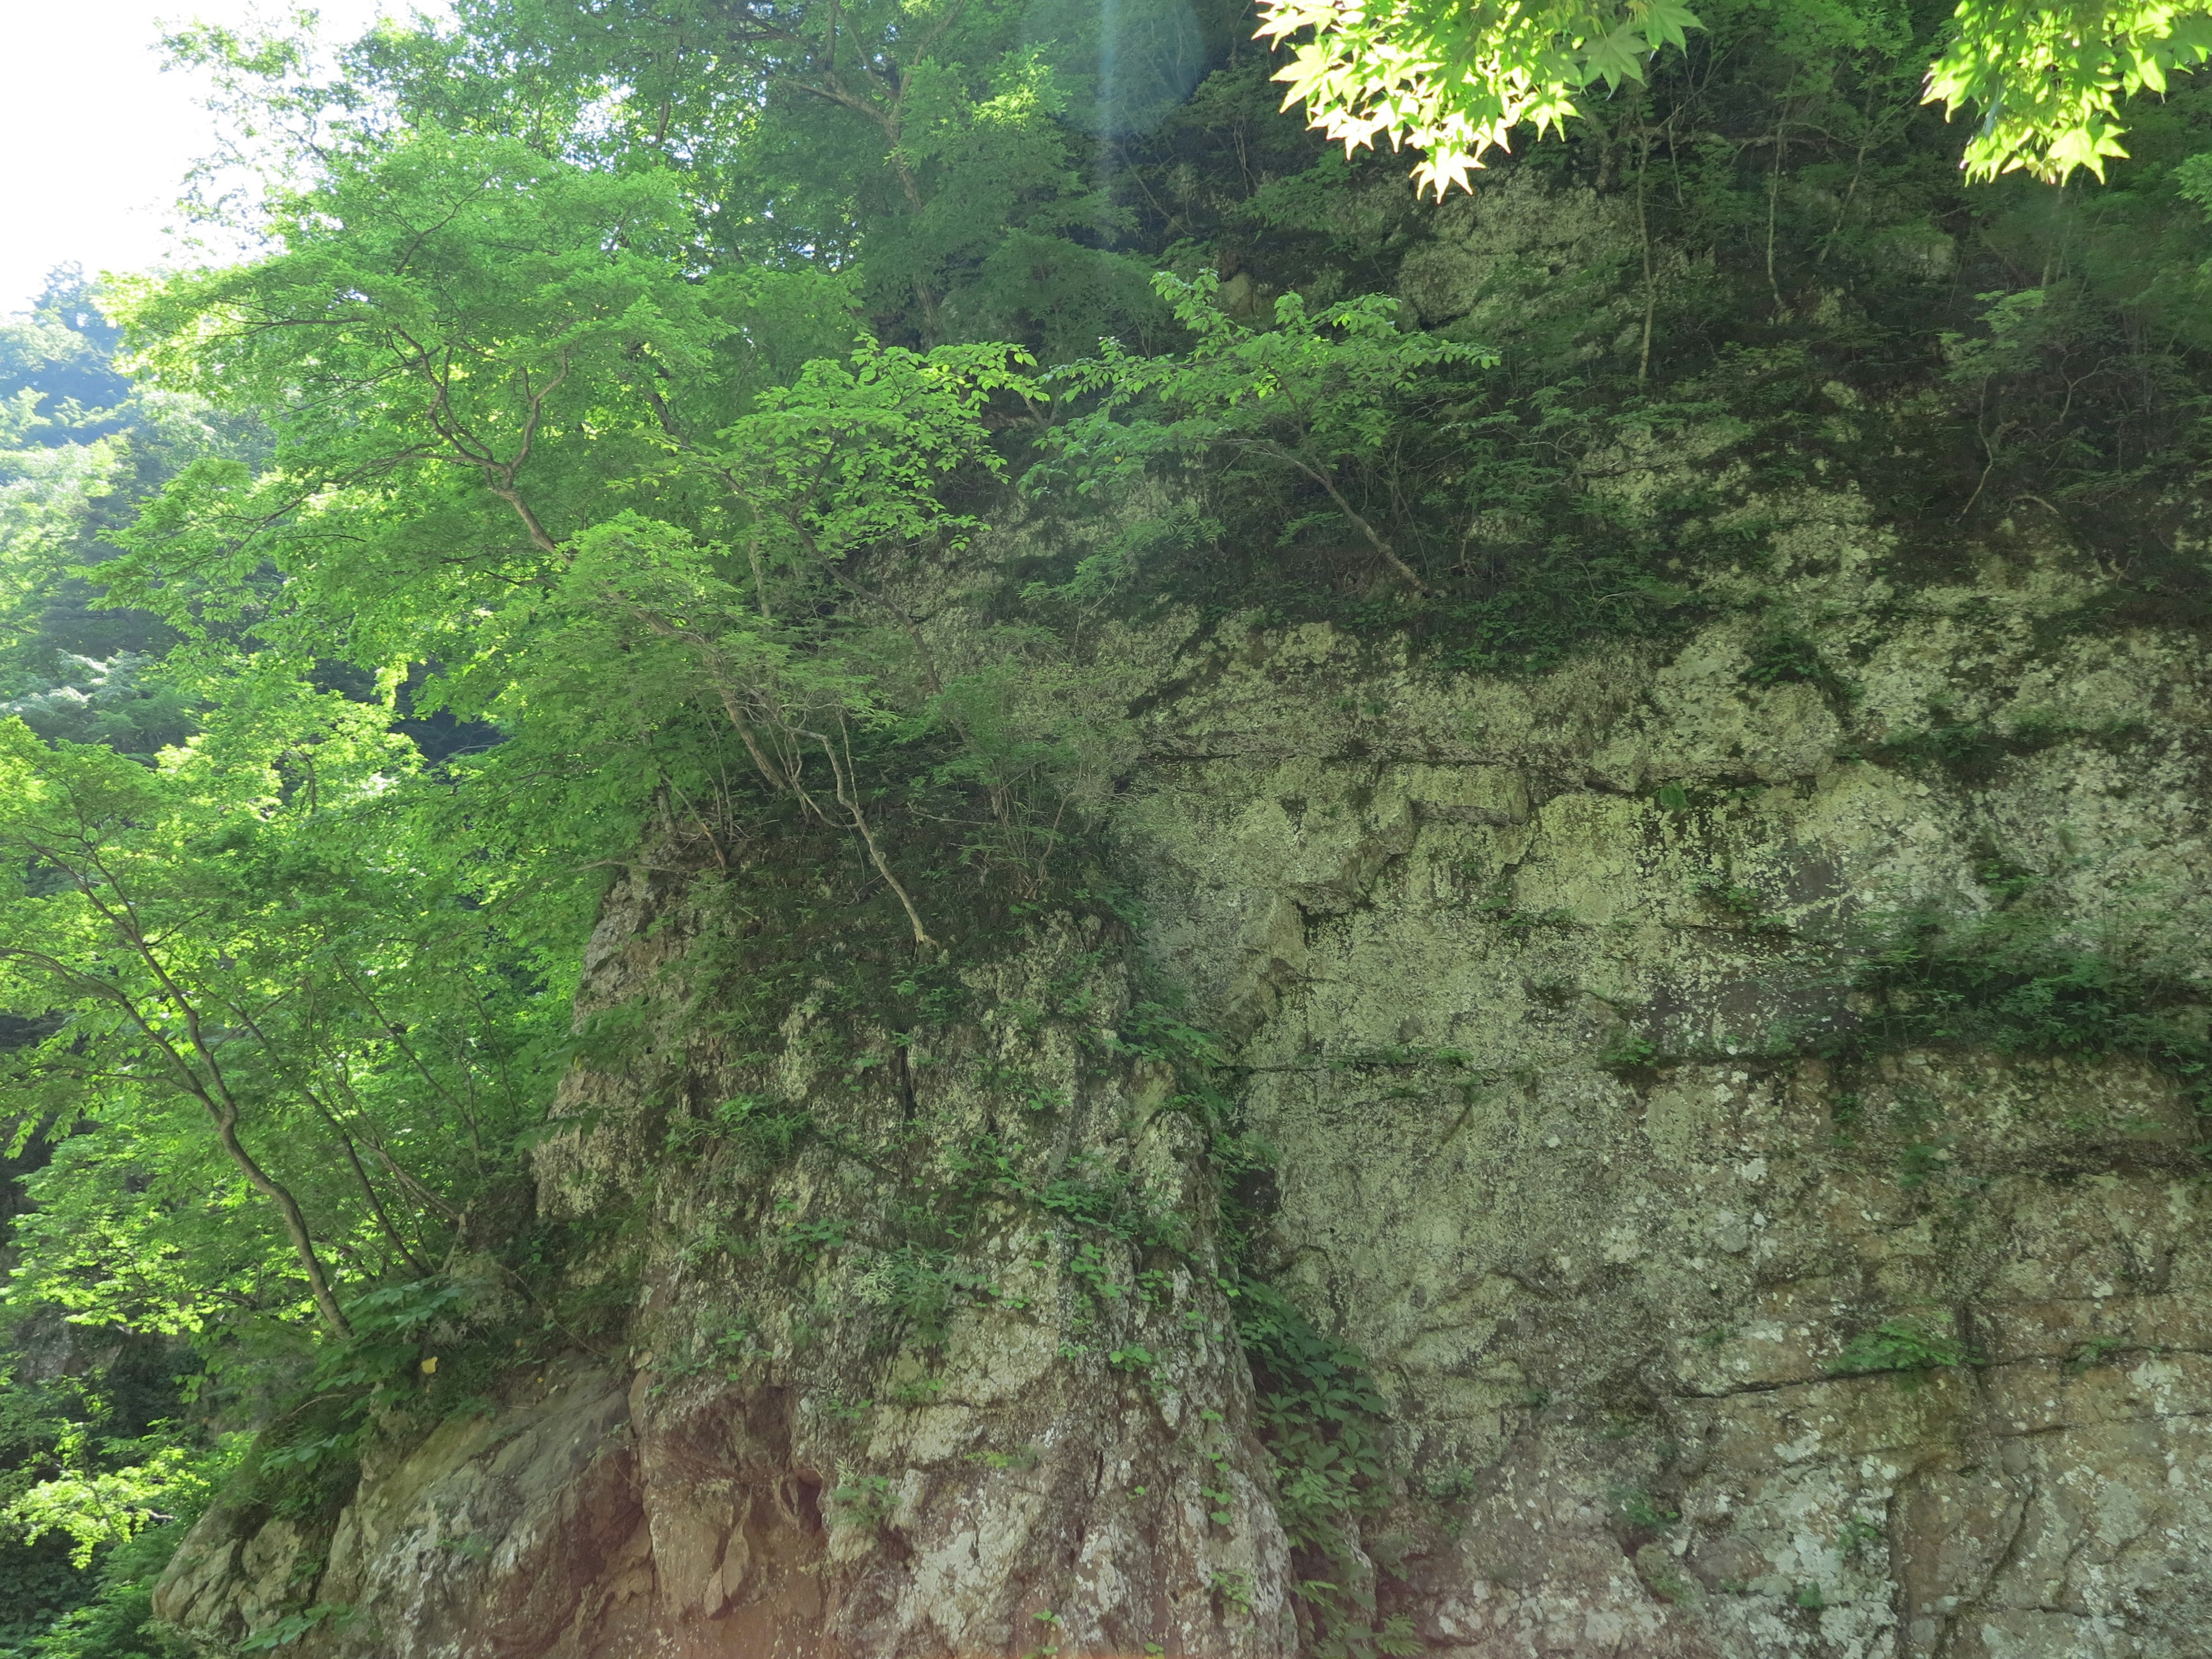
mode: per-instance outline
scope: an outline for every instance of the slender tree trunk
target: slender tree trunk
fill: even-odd
[[[381,1201],[349,1136],[345,1134],[326,1111],[325,1116],[337,1134],[349,1166],[365,1200],[386,1239],[411,1272],[421,1277],[427,1273],[427,1269],[407,1244]]]
[[[1645,293],[1645,302],[1638,376],[1639,386],[1648,380],[1656,310],[1656,290],[1651,240],[1649,228],[1646,194],[1650,137],[1648,130],[1641,134],[1637,191],[1637,202]]]
[[[899,899],[914,934],[914,943],[919,947],[933,947],[936,942],[927,933],[914,902],[904,885],[897,878],[884,854],[859,804],[857,787],[849,775],[850,768],[842,764],[826,736],[811,733],[819,744],[830,766],[836,797],[849,815],[875,868]]]
[[[349,1339],[355,1333],[339,1307],[332,1288],[316,1251],[301,1207],[289,1190],[266,1173],[243,1146],[235,1132],[236,1109],[221,1106],[203,1092],[199,1097],[209,1113],[222,1147],[251,1185],[276,1206],[308,1282],[314,1300],[326,1323],[339,1336]]]

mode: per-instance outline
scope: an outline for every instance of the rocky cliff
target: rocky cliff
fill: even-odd
[[[1099,625],[1097,704],[1127,723],[1100,854],[1121,890],[1113,906],[1030,906],[1002,940],[896,1018],[841,994],[854,940],[823,933],[769,1030],[725,1018],[779,949],[774,847],[651,848],[611,890],[593,945],[583,1013],[629,1015],[628,1043],[579,1061],[537,1161],[536,1208],[588,1237],[565,1272],[615,1311],[603,1337],[491,1376],[471,1410],[435,1424],[400,1412],[319,1508],[235,1495],[203,1522],[161,1587],[156,1611],[215,1651],[259,1632],[326,1656],[1401,1655],[2185,1659],[2212,1650],[2212,1266],[2200,1152],[2207,672],[2193,632],[2100,612],[2101,573],[2017,525],[1930,579],[1844,488],[1758,500],[1765,567],[1708,571],[1709,621],[1523,678],[1444,672],[1389,635],[1178,610]],[[930,574],[913,599],[939,649],[954,654],[1029,525]]]

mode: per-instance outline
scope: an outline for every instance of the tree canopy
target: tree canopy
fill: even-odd
[[[1459,0],[1259,0],[1265,38],[1297,40],[1292,60],[1279,75],[1316,125],[1351,149],[1381,136],[1423,153],[1414,177],[1438,193],[1457,185],[1525,124],[1540,133],[1582,113],[1601,83],[1608,95],[1626,82],[1644,81],[1648,61],[1706,27],[1696,11],[1675,0],[1463,4]],[[2168,89],[2169,79],[2212,58],[2212,8],[2198,0],[2136,0],[2116,6],[2087,0],[1961,0],[1926,76],[1926,98],[1979,121],[1961,161],[1970,178],[1986,179],[2018,168],[2057,182],[2081,169],[2103,179],[2107,159],[2124,156],[2121,100]],[[1774,9],[1838,53],[1895,44],[1905,25],[1903,8],[1879,1],[1813,0]]]

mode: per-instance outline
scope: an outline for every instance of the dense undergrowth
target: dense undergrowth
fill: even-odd
[[[2097,596],[2045,629],[2203,622],[2212,103],[2191,82],[2143,109],[2109,183],[1962,185],[1957,132],[1917,100],[1941,7],[1710,8],[1687,52],[1442,206],[1417,200],[1391,156],[1344,160],[1285,115],[1238,8],[1141,7],[1117,53],[1086,9],[982,4],[917,34],[891,4],[845,10],[881,56],[839,66],[808,11],[787,34],[716,40],[681,9],[485,0],[445,34],[386,30],[324,72],[286,40],[187,36],[268,140],[267,258],[96,295],[65,278],[0,343],[0,832],[10,866],[0,1000],[16,1149],[8,1512],[28,1542],[0,1559],[29,1622],[0,1650],[77,1658],[144,1653],[147,1583],[251,1427],[270,1426],[229,1502],[333,1504],[373,1409],[479,1410],[511,1360],[616,1343],[641,1212],[553,1225],[532,1218],[528,1167],[561,1074],[622,1053],[635,1010],[569,1021],[590,916],[617,868],[684,885],[702,914],[682,1018],[725,1055],[764,1053],[794,1009],[912,1033],[963,1018],[963,972],[1023,949],[1033,927],[1085,917],[1134,948],[1111,872],[1115,804],[1139,751],[1101,623],[1180,610],[1200,627],[1327,620],[1444,673],[1537,672],[1589,649],[1650,649],[1733,609],[1758,614],[1753,679],[1856,695],[1777,547],[1806,491],[1847,491],[1889,542],[1899,590],[2037,546],[2073,549]],[[2177,969],[2085,938],[2038,884],[1999,872],[1985,910],[1902,915],[1855,956],[1858,1052],[1936,1042],[2147,1058],[2203,1091],[2205,1037]],[[1393,1481],[1376,1398],[1354,1357],[1255,1277],[1245,1193],[1266,1185],[1220,1072],[1160,996],[1154,1044],[1207,1124],[1285,1519],[1308,1571],[1314,1644],[1390,1652],[1403,1636],[1342,1571],[1346,1531]],[[873,1304],[927,1337],[965,1294],[950,1264],[983,1195],[1018,1198],[1079,1236],[1170,1251],[1105,1185],[1040,1186],[1004,1139],[952,1170],[894,1159]],[[814,1115],[735,1099],[671,1119],[666,1156],[803,1160],[843,1133]],[[2039,745],[2129,734],[1982,727],[1937,715],[1866,759],[1975,781]],[[48,1515],[76,1482],[113,1495],[59,1558]],[[118,1366],[118,1343],[185,1382],[154,1413]]]

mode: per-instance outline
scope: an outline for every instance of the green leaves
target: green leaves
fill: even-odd
[[[118,573],[117,592],[181,617],[215,598],[215,615],[253,615],[260,635],[370,665],[466,655],[455,623],[550,579],[564,561],[561,543],[617,506],[675,480],[670,423],[727,421],[769,350],[742,337],[756,299],[773,322],[813,332],[785,284],[687,280],[688,210],[666,173],[603,173],[550,159],[516,142],[429,130],[334,161],[325,178],[288,200],[278,225],[285,252],[261,263],[141,289],[128,307],[143,368],[166,384],[276,412],[277,465],[256,479],[235,467],[203,466],[179,481],[134,535],[140,556]]]
[[[1669,0],[1623,0],[1620,4],[1561,0],[1545,4],[1454,3],[1452,0],[1399,0],[1386,8],[1370,8],[1354,0],[1261,0],[1260,38],[1279,42],[1309,28],[1314,32],[1275,78],[1288,84],[1284,106],[1303,102],[1310,122],[1351,151],[1380,135],[1425,153],[1413,172],[1418,185],[1442,196],[1450,185],[1469,188],[1468,174],[1525,122],[1540,133],[1581,112],[1577,95],[1600,81],[1610,89],[1643,77],[1643,60],[1664,48],[1686,46],[1689,32],[1704,27],[1693,12]]]
[[[1881,1372],[1913,1373],[1978,1363],[1963,1344],[1949,1335],[1933,1332],[1909,1320],[1892,1319],[1857,1335],[1835,1358],[1827,1367],[1830,1375],[1850,1376]]]
[[[1073,395],[1082,410],[1042,437],[1047,459],[1025,481],[1034,489],[1070,481],[1079,494],[1164,462],[1203,460],[1229,474],[1261,470],[1322,491],[1338,514],[1402,580],[1423,592],[1426,586],[1347,494],[1351,471],[1375,459],[1389,443],[1404,398],[1455,368],[1491,366],[1497,359],[1483,349],[1399,328],[1396,301],[1367,295],[1311,313],[1294,291],[1275,301],[1272,328],[1253,328],[1218,307],[1219,279],[1208,271],[1190,283],[1163,272],[1155,287],[1194,341],[1188,353],[1140,358],[1105,340],[1099,356],[1051,371],[1042,384]]]
[[[975,520],[945,510],[939,497],[946,480],[965,467],[995,477],[1003,464],[987,442],[981,411],[992,392],[1027,387],[1028,353],[1000,344],[940,347],[925,355],[861,338],[848,360],[818,359],[807,364],[793,386],[767,389],[747,415],[718,434],[703,454],[787,567],[818,571],[856,554],[959,546]]]
[[[31,1186],[40,1206],[18,1224],[27,1261],[15,1293],[57,1302],[78,1320],[183,1333],[202,1330],[222,1308],[289,1318],[304,1290],[337,1330],[336,1284],[424,1271],[452,1242],[473,1194],[509,1176],[507,1142],[543,1103],[538,1072],[565,1016],[562,1000],[500,923],[500,880],[408,809],[421,787],[411,745],[389,731],[389,707],[313,691],[278,660],[264,659],[220,686],[206,734],[149,767],[100,747],[42,744],[18,722],[0,725],[0,855],[15,875],[0,901],[0,1006],[30,1022],[38,1038],[4,1056],[25,1135],[51,1125],[70,1130]]]
[[[1952,39],[1929,73],[1926,100],[1943,102],[1948,115],[1970,107],[1982,118],[1963,161],[1970,179],[1986,179],[2021,168],[2041,179],[2062,182],[2078,168],[2103,179],[2107,159],[2125,156],[2118,101],[2145,91],[2164,94],[2172,76],[2212,59],[2212,6],[2201,0],[2123,0],[2118,5],[2061,0],[1960,0]]]
[[[462,29],[387,32],[350,54],[349,82],[332,90],[310,85],[297,58],[233,51],[232,80],[253,85],[263,125],[299,126],[335,105],[346,135],[369,143],[385,110],[453,133],[505,134],[611,176],[657,163],[682,176],[696,224],[696,265],[839,268],[883,337],[929,344],[999,337],[1027,341],[1059,357],[1084,351],[1102,330],[1152,319],[1144,263],[1111,246],[1131,217],[1096,175],[1098,144],[1158,121],[1212,64],[1225,29],[1202,29],[1182,0],[1127,0],[1107,29],[1096,7],[1036,0],[883,0],[793,4],[741,16],[688,0],[636,0],[617,15],[557,0],[509,0],[471,9]]]
[[[96,1550],[125,1541],[183,1510],[201,1508],[237,1463],[246,1436],[230,1435],[213,1450],[191,1448],[156,1434],[136,1441],[94,1440],[82,1425],[70,1425],[53,1453],[60,1472],[30,1486],[0,1510],[0,1521],[17,1529],[26,1543],[58,1531],[70,1540],[72,1564],[81,1570],[89,1565]]]
[[[1382,136],[1424,153],[1413,173],[1422,189],[1469,188],[1468,174],[1525,123],[1541,133],[1583,112],[1577,100],[1593,84],[1643,81],[1643,63],[1666,48],[1685,49],[1701,20],[1671,0],[1630,0],[1611,5],[1567,0],[1534,6],[1404,0],[1377,9],[1351,0],[1261,0],[1261,37],[1277,41],[1311,29],[1279,78],[1290,85],[1285,105],[1304,103],[1310,123],[1352,149]],[[1929,70],[1926,100],[1979,112],[1981,126],[1966,147],[1965,169],[1978,181],[2019,168],[2056,182],[2082,168],[2102,179],[2106,159],[2124,155],[2118,100],[2143,91],[2164,94],[2172,76],[2212,58],[2212,5],[2197,0],[2134,0],[2117,6],[2071,0],[1960,0],[1949,41]],[[1856,34],[1883,33],[1876,8],[1866,7]]]

